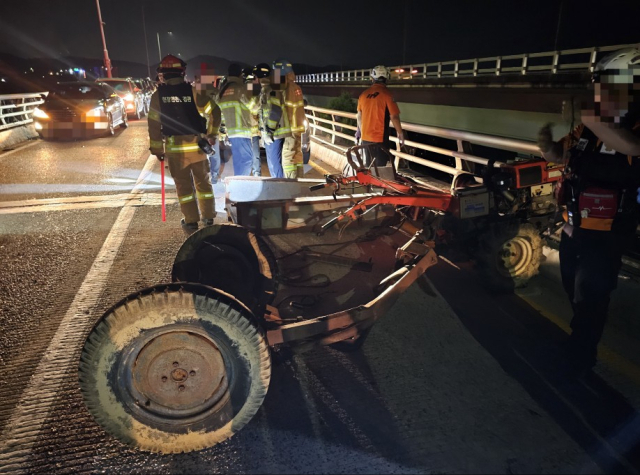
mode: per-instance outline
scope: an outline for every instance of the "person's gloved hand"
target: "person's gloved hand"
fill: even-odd
[[[355,133],[356,144],[360,144],[361,140],[361,131],[359,127],[358,127]]]
[[[551,128],[554,125],[551,123],[547,123],[538,131],[537,144],[541,152],[545,153],[549,151],[553,147],[554,143]]]
[[[164,154],[156,154],[157,159],[162,162],[165,158]]]
[[[273,131],[269,130],[271,129],[266,129],[263,135],[263,140],[265,143],[266,144],[270,145],[274,143],[274,138]]]
[[[151,155],[155,155],[158,160],[163,161],[164,159],[164,153],[165,152],[161,151],[150,150]]]

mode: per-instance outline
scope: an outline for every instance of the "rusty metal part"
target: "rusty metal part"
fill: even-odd
[[[128,353],[120,367],[119,378],[124,384],[122,394],[132,410],[149,413],[154,416],[162,417],[170,425],[177,422],[179,418],[190,418],[206,412],[227,396],[228,382],[223,356],[213,339],[199,328],[179,327],[169,327],[158,333],[139,338]]]
[[[317,343],[328,344],[354,337],[358,333],[358,329],[364,329],[369,327],[389,310],[404,291],[420,276],[430,267],[437,263],[437,258],[435,253],[431,248],[424,255],[415,257],[413,262],[403,267],[404,272],[397,281],[384,290],[380,295],[373,300],[363,305],[321,317],[283,325],[267,330],[267,338],[271,346],[286,343],[294,343],[315,339]]]
[[[335,264],[348,267],[352,270],[367,272],[371,272],[373,266],[371,257],[367,262],[361,260],[327,253],[323,253],[315,251],[307,250],[301,253],[301,254],[304,259],[308,259]]]

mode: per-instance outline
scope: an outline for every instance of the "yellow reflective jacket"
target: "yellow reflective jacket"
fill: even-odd
[[[304,100],[301,88],[294,81],[287,81],[284,91],[269,91],[269,112],[267,122],[267,127],[274,131],[274,138],[290,137],[294,135],[301,135],[305,130],[305,123]]]
[[[214,138],[218,135],[221,122],[221,110],[209,93],[203,90],[198,91],[194,90],[194,95],[198,111],[207,121],[207,129],[206,134],[208,138]]]
[[[221,109],[225,124],[227,134],[229,138],[252,138],[252,130],[251,115],[257,113],[257,101],[250,97],[246,86],[239,77],[229,77],[226,84],[221,91],[216,102]]]

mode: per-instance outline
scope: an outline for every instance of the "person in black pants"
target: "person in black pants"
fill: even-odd
[[[566,344],[571,371],[582,376],[596,364],[598,344],[602,336],[607,316],[611,293],[616,287],[624,251],[634,240],[638,222],[638,190],[640,183],[640,48],[626,48],[605,57],[596,66],[594,76],[594,106],[582,110],[582,123],[573,132],[557,142],[553,141],[549,124],[543,127],[538,134],[538,145],[546,160],[565,163],[564,177],[558,189],[558,203],[566,206],[565,219],[560,246],[560,264],[563,286],[571,302],[573,313],[571,324],[572,332]]]

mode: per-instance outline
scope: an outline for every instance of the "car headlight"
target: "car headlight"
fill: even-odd
[[[33,117],[36,118],[43,119],[47,119],[49,118],[48,114],[39,108],[36,107],[33,112]]]
[[[125,95],[124,98],[125,101],[133,101],[134,99],[134,98],[133,94],[129,93]]]
[[[89,110],[90,111],[86,112],[86,116],[89,117],[99,117],[103,115],[104,115],[104,110],[102,106]]]

